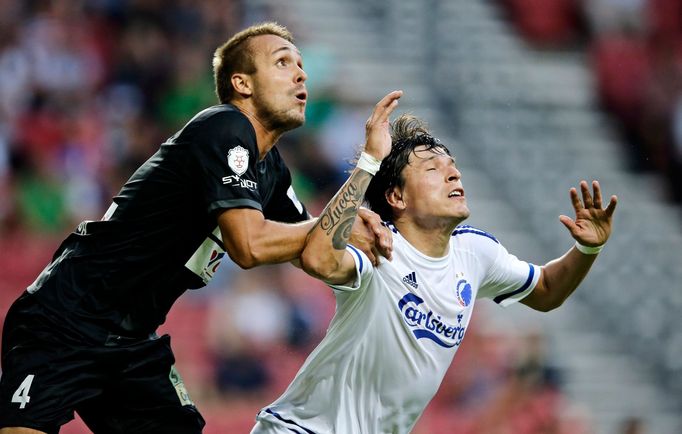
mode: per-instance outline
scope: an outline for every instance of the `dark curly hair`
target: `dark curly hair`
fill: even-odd
[[[379,170],[371,181],[365,195],[365,199],[373,211],[380,215],[383,220],[391,220],[393,216],[392,209],[386,199],[386,194],[396,186],[403,188],[405,180],[402,175],[403,170],[409,163],[410,156],[418,146],[424,146],[426,151],[436,148],[450,156],[449,149],[429,133],[425,122],[413,115],[403,114],[391,123],[392,149],[388,156],[383,159]]]

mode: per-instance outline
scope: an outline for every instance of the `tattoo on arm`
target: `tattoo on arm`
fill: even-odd
[[[331,235],[333,248],[337,250],[343,250],[346,246],[351,233],[351,230],[359,208],[362,203],[363,198],[372,176],[368,173],[362,170],[357,170],[351,176],[322,213],[317,223],[327,236]]]
[[[332,237],[332,244],[335,250],[343,250],[346,246],[351,233],[351,231],[355,218],[353,217],[345,220],[338,225],[338,229],[335,230]]]

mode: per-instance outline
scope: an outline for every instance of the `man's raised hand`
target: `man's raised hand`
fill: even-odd
[[[398,105],[398,101],[403,93],[401,90],[391,92],[385,96],[376,104],[374,109],[365,126],[366,132],[366,141],[364,151],[378,160],[385,158],[391,152],[391,142],[389,117]]]
[[[575,213],[575,220],[565,215],[561,215],[559,219],[566,227],[577,242],[585,246],[592,247],[603,245],[608,239],[611,233],[612,227],[612,219],[617,203],[617,196],[612,195],[606,209],[602,208],[602,200],[601,189],[598,181],[592,181],[593,194],[590,194],[588,183],[584,180],[580,182],[580,187],[582,195],[582,202],[579,196],[576,188],[571,188],[569,193]]]

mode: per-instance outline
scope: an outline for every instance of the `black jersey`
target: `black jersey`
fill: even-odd
[[[218,211],[246,207],[261,210],[267,219],[285,222],[296,222],[308,219],[308,213],[292,192],[290,172],[275,147],[260,162],[254,129],[248,119],[232,105],[218,105],[202,111],[182,129],[161,146],[159,150],[134,173],[116,197],[102,221],[84,221],[60,246],[51,263],[28,289],[60,323],[85,336],[97,339],[113,334],[134,337],[149,335],[161,324],[174,301],[187,289],[202,287],[210,280],[225,252],[217,222]]]

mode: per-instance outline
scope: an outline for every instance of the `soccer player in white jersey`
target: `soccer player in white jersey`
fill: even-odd
[[[366,143],[355,170],[324,211],[310,234],[301,258],[303,269],[331,285],[337,300],[337,311],[322,342],[310,355],[282,397],[260,411],[252,434],[277,433],[336,433],[340,434],[409,433],[437,390],[464,337],[477,298],[490,298],[504,306],[518,301],[534,309],[546,312],[559,306],[579,285],[609,236],[617,199],[614,195],[604,210],[599,185],[595,180],[591,194],[587,182],[581,181],[582,201],[574,187],[569,190],[576,217],[559,216],[576,242],[566,254],[542,266],[529,264],[508,253],[494,236],[473,227],[459,225],[470,215],[461,174],[447,148],[430,135],[422,122],[411,116],[400,116],[390,130],[389,117],[403,92],[395,90],[378,103],[366,125]],[[392,261],[382,260],[376,268],[361,251],[348,244],[349,229],[364,198],[394,232]]]

